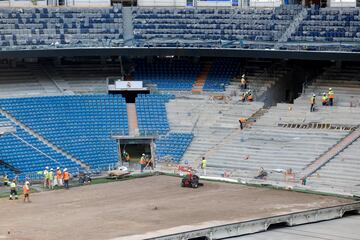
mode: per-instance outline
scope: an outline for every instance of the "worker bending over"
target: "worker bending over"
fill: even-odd
[[[239,121],[241,131],[243,128],[243,124],[247,123],[246,122],[246,118],[240,118]]]

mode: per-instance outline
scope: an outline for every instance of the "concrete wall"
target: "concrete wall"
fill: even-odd
[[[250,0],[249,4],[251,8],[252,7],[278,7],[282,5],[283,1],[281,0]]]
[[[330,0],[329,2],[329,6],[332,7],[356,7],[356,0]]]
[[[138,0],[137,2],[138,6],[145,7],[149,7],[153,6],[160,7],[182,7],[186,6],[187,2],[186,0]]]
[[[37,0],[36,4],[34,6],[34,3],[30,0],[18,0],[2,1],[0,0],[0,7],[42,7],[51,6],[55,6],[59,5],[57,4],[59,0]],[[112,4],[110,0],[65,0],[65,6],[84,7],[108,7]]]

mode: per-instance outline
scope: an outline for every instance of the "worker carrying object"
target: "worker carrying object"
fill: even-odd
[[[239,121],[241,131],[243,128],[243,124],[247,123],[246,122],[246,118],[240,118]]]
[[[332,106],[333,106],[334,98],[334,90],[333,92],[332,88],[329,88],[328,95],[329,101],[329,105]]]
[[[328,97],[326,93],[323,93],[322,100],[322,105],[325,106],[328,104]]]
[[[316,95],[314,93],[310,99],[311,108],[310,106],[310,112],[314,112],[315,108],[316,99]]]
[[[26,199],[29,203],[30,201],[30,185],[29,181],[26,181],[23,187],[24,200],[23,200],[25,203]]]
[[[14,179],[10,184],[10,195],[9,200],[13,200],[13,198],[14,196],[17,201],[18,197],[17,190],[16,180]]]

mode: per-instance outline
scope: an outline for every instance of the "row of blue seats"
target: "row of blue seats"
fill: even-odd
[[[85,96],[42,97],[26,99],[12,99],[0,101],[0,106],[8,111],[21,121],[53,143],[64,150],[87,164],[94,169],[116,163],[117,159],[117,145],[115,141],[111,139],[111,134],[117,133],[128,134],[126,105],[125,101],[121,96],[97,95]],[[30,115],[23,114],[26,110],[37,114]],[[70,106],[68,109],[61,106]],[[104,105],[109,106],[104,109]]]
[[[164,157],[171,157],[174,162],[178,163],[181,159],[187,148],[190,144],[194,135],[191,133],[170,133],[156,140],[156,151],[157,159],[161,160]]]

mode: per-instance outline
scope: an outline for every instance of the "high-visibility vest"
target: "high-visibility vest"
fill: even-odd
[[[205,168],[207,163],[207,160],[205,159],[204,158],[201,162],[201,168]]]
[[[250,96],[249,94],[247,98],[249,101],[253,100],[253,96],[250,94]]]
[[[26,184],[23,186],[23,190],[24,194],[26,194],[30,193],[30,189]]]
[[[16,183],[15,182],[11,182],[10,187],[11,189],[15,190],[16,187]]]
[[[51,170],[49,173],[49,179],[52,180],[54,179],[54,174]]]
[[[316,97],[311,97],[310,99],[310,103],[313,104],[315,104]]]
[[[68,172],[64,172],[63,175],[64,180],[69,180],[69,173]]]
[[[333,92],[332,90],[328,92],[328,97],[331,99],[335,98],[334,97],[334,90]]]
[[[143,157],[141,157],[140,162],[141,166],[142,165],[146,164],[145,158]]]
[[[241,78],[241,84],[245,84],[246,82],[245,78]]]
[[[240,118],[240,122],[243,123],[247,122],[246,121],[246,118]]]
[[[49,171],[48,170],[44,170],[43,174],[45,178],[45,179],[49,179]]]
[[[323,96],[322,98],[322,102],[325,103],[328,101],[328,97],[327,96]]]
[[[62,175],[61,170],[57,170],[56,173],[56,178],[58,179],[62,179]]]

